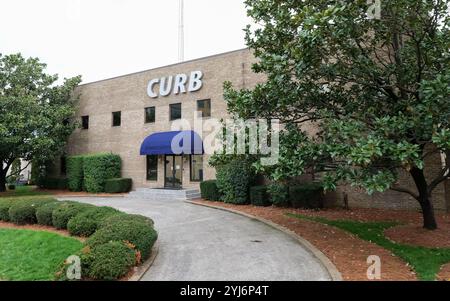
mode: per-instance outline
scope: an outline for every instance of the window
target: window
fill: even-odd
[[[112,115],[112,125],[113,127],[117,127],[121,126],[121,112],[119,111],[117,112],[113,112]]]
[[[67,171],[66,157],[64,156],[63,155],[60,159],[60,174],[62,175],[66,175]]]
[[[86,129],[85,130],[89,129],[89,116],[82,116],[82,129]]]
[[[190,160],[190,180],[194,182],[199,182],[203,180],[203,155],[191,155]]]
[[[182,119],[181,118],[181,103],[177,103],[175,104],[171,104],[170,107],[170,120]]]
[[[147,158],[147,180],[150,181],[157,181],[157,177],[158,167],[157,169],[158,163],[158,156],[156,155],[148,155]]]
[[[205,99],[207,100],[198,100],[197,103],[197,110],[199,113],[199,117],[204,117],[202,118],[211,117],[211,100],[209,99]]]
[[[149,108],[145,108],[145,123],[154,123],[155,121],[155,107],[147,107]]]

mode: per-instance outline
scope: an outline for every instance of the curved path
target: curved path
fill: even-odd
[[[260,222],[236,214],[177,201],[159,201],[125,197],[98,198],[86,197],[65,197],[60,199],[79,201],[103,206],[107,205],[128,213],[135,213],[147,216],[155,220],[155,227],[159,234],[159,252],[152,266],[144,276],[142,280],[174,280],[183,281],[212,280],[233,281],[288,280],[292,281],[307,280],[331,280],[330,276],[319,260],[294,239],[286,234]]]

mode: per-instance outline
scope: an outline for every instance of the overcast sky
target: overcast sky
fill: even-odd
[[[82,75],[84,83],[116,76],[178,62],[178,0],[0,0],[0,53],[5,54],[20,52],[27,57],[38,57],[48,65],[48,72],[60,74],[60,78]],[[245,47],[243,28],[250,22],[246,15],[246,10],[242,0],[185,0],[185,59],[187,60],[237,49]]]

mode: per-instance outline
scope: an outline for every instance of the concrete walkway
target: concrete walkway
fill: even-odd
[[[319,261],[307,250],[295,240],[284,233],[262,223],[239,215],[223,211],[185,203],[180,201],[148,201],[136,198],[119,197],[103,198],[79,197],[60,198],[100,205],[107,205],[128,213],[135,213],[151,217],[155,222],[155,227],[159,234],[159,253],[149,271],[144,275],[143,280],[176,280],[180,281],[215,280],[230,281],[289,280],[293,281],[308,280],[332,280],[327,271]]]

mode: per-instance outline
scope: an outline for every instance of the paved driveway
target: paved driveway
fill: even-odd
[[[148,201],[137,198],[63,198],[98,205],[108,205],[128,213],[135,213],[151,217],[155,222],[155,227],[159,234],[160,249],[153,265],[144,276],[142,280],[188,280],[192,281],[201,280],[245,281],[270,280],[331,280],[329,274],[319,261],[295,240],[289,236],[260,222],[238,215],[220,210],[190,204],[179,201]]]

